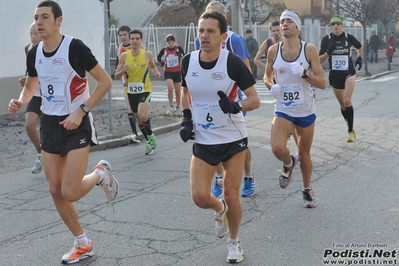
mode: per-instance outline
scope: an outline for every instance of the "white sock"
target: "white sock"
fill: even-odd
[[[95,168],[94,172],[95,172],[100,175],[100,177],[98,183],[98,184],[100,183],[104,180],[105,176],[105,171],[102,170],[98,168]]]
[[[293,164],[292,158],[290,155],[290,163],[287,165],[284,164],[284,165],[286,168],[290,168]]]
[[[238,239],[239,238],[233,239],[229,237],[227,239],[227,243],[238,243],[239,242]]]
[[[245,175],[244,178],[251,179],[253,178],[253,173],[249,174],[251,175]]]
[[[86,235],[84,234],[86,233],[84,233],[80,235],[75,237],[75,242],[79,243],[78,244],[78,245],[83,244],[87,245],[89,242],[89,241]]]

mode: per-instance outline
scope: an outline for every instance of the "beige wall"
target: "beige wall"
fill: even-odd
[[[18,80],[19,77],[24,74],[26,67],[26,56],[24,52],[24,47],[30,42],[29,33],[29,27],[34,20],[33,18],[36,5],[42,0],[13,0],[11,1],[2,1],[2,5],[0,9],[0,25],[4,25],[0,29],[0,36],[2,36],[0,44],[0,114],[6,113],[10,99],[18,97],[21,90]],[[61,25],[61,32],[66,35],[70,35],[80,39],[90,47],[100,64],[104,66],[105,59],[104,46],[104,19],[103,4],[96,0],[86,0],[82,1],[72,0],[57,0],[61,7],[63,12],[63,21]]]
[[[312,0],[283,0],[283,1],[288,8],[291,8],[298,12],[301,16],[306,15],[310,15],[311,13],[311,6]],[[321,9],[321,11],[323,11],[324,5],[324,0],[313,0],[313,7],[320,7]]]

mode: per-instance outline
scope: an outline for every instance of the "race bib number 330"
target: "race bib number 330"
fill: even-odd
[[[348,70],[349,60],[347,55],[333,55],[332,58],[332,70]]]

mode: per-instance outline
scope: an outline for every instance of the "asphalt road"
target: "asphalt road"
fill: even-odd
[[[315,209],[304,209],[302,205],[300,167],[295,167],[293,183],[286,189],[281,189],[277,183],[281,164],[273,155],[270,148],[270,128],[273,110],[273,104],[262,104],[259,109],[247,115],[253,170],[257,178],[255,196],[242,199],[244,212],[241,225],[240,238],[246,258],[240,265],[280,265],[289,266],[330,265],[334,259],[342,259],[344,265],[382,265],[382,261],[391,262],[384,265],[396,265],[396,252],[399,247],[397,221],[399,216],[398,153],[399,108],[397,104],[398,72],[371,80],[364,80],[357,83],[354,96],[356,143],[346,143],[346,126],[340,113],[338,104],[331,90],[317,91],[317,121],[312,153],[314,168],[312,179],[318,205]],[[96,187],[76,204],[85,233],[93,240],[95,256],[82,261],[77,265],[119,265],[226,265],[227,249],[225,239],[218,239],[213,232],[213,211],[196,208],[191,199],[189,189],[189,167],[191,152],[191,144],[181,142],[177,129],[158,135],[158,147],[152,156],[143,155],[144,144],[124,146],[90,153],[89,173],[101,158],[110,161],[120,185],[120,193],[114,202],[107,202],[102,190]],[[0,265],[59,265],[62,255],[68,251],[74,239],[56,212],[50,196],[44,174],[32,175],[26,166],[19,169],[0,172],[0,215]],[[296,153],[294,141],[290,139],[289,144],[292,154]]]

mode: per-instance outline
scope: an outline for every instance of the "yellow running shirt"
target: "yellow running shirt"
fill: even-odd
[[[145,50],[141,48],[139,56],[133,56],[130,49],[126,54],[125,64],[130,65],[129,69],[126,74],[125,92],[131,94],[136,94],[146,92],[152,92],[152,86],[150,80],[148,64],[145,58]]]

